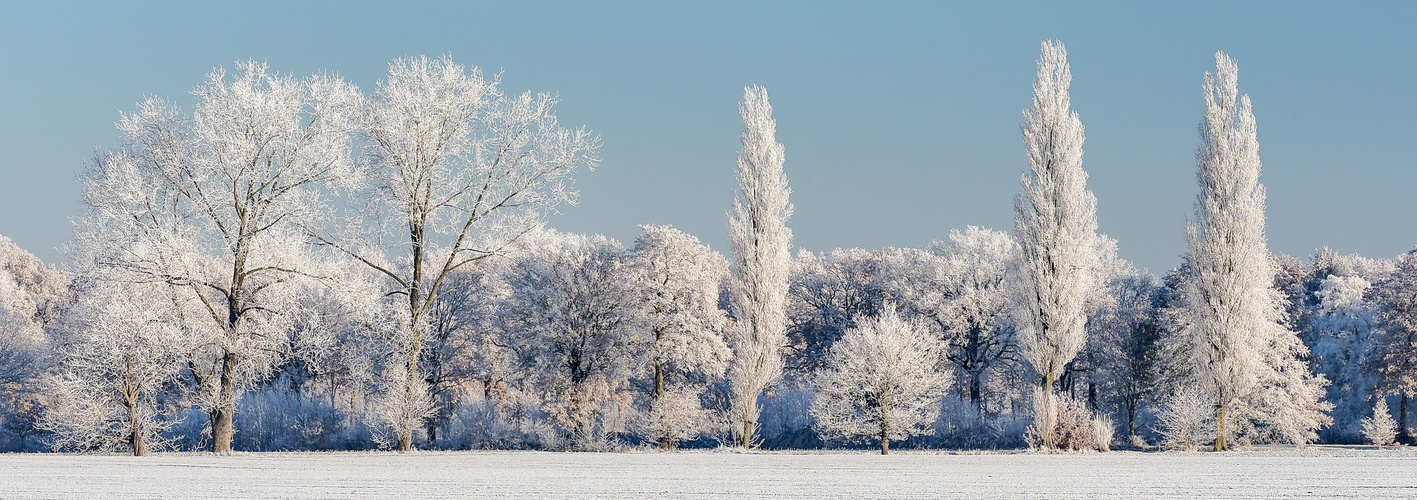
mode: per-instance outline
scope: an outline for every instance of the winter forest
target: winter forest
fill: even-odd
[[[1118,257],[1116,241],[1099,232],[1084,160],[1085,124],[1070,102],[1071,72],[1062,42],[1042,42],[1030,106],[1022,111],[1020,175],[1012,228],[959,227],[927,247],[794,252],[787,148],[778,141],[768,89],[752,84],[742,91],[736,196],[724,201],[730,247],[716,250],[672,226],[644,225],[635,241],[555,231],[546,216],[576,207],[575,177],[597,168],[601,141],[595,132],[558,123],[555,94],[505,89],[500,77],[444,56],[397,58],[374,89],[361,89],[333,74],[290,75],[253,60],[214,70],[192,89],[192,109],[148,97],[120,116],[116,143],[88,159],[66,270],[47,264],[0,236],[0,451],[100,452],[481,449],[599,450],[700,448],[851,449],[1226,450],[1275,443],[1412,444],[1408,410],[1417,389],[1417,250],[1390,258],[1340,254],[1324,248],[1302,258],[1269,252],[1257,122],[1234,59],[1218,51],[1214,69],[1201,75],[1194,211],[1176,229],[1188,250],[1169,272],[1157,277]]]

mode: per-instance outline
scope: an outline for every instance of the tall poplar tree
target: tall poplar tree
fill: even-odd
[[[784,148],[775,139],[775,123],[765,87],[754,85],[745,88],[743,100],[739,108],[744,128],[737,163],[737,178],[740,190],[728,219],[733,278],[732,311],[737,323],[732,335],[733,358],[728,371],[734,432],[744,448],[750,447],[760,411],[757,404],[758,396],[781,377],[783,366],[781,350],[787,343],[785,305],[791,259],[789,253],[792,235],[786,224],[794,209],[788,200],[790,193],[783,168]]]
[[[1247,441],[1305,442],[1316,438],[1314,430],[1327,423],[1326,404],[1320,402],[1325,380],[1312,375],[1303,359],[1309,352],[1295,333],[1284,326],[1283,298],[1273,286],[1274,270],[1265,238],[1265,191],[1259,180],[1261,166],[1256,124],[1249,97],[1238,95],[1236,62],[1221,51],[1216,53],[1216,73],[1206,73],[1203,89],[1207,108],[1199,129],[1203,143],[1197,153],[1199,193],[1193,218],[1187,225],[1188,250],[1180,292],[1182,324],[1165,345],[1177,386],[1201,391],[1213,407],[1214,450],[1228,450],[1234,437],[1243,437]]]
[[[1076,112],[1070,109],[1071,74],[1062,42],[1045,40],[1038,63],[1031,109],[1024,110],[1023,135],[1030,167],[1021,175],[1022,192],[1015,199],[1015,230],[1021,252],[1016,275],[1016,315],[1019,342],[1023,354],[1041,378],[1035,427],[1043,437],[1043,447],[1053,448],[1054,383],[1086,343],[1086,317],[1085,302],[1094,283],[1097,239],[1096,231],[1095,198],[1086,187],[1087,174],[1082,167],[1084,128]]]

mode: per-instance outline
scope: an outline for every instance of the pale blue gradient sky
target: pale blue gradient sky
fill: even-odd
[[[1088,130],[1084,165],[1099,201],[1100,230],[1118,239],[1122,255],[1159,274],[1180,261],[1183,222],[1192,207],[1202,73],[1213,67],[1213,51],[1225,50],[1240,62],[1240,89],[1254,99],[1268,191],[1271,250],[1305,257],[1322,245],[1384,258],[1413,248],[1417,236],[1417,3],[1187,2],[1035,3],[522,2],[504,4],[329,2],[288,5],[284,2],[61,3],[0,7],[0,232],[46,260],[63,262],[58,249],[69,237],[68,218],[78,213],[78,174],[94,150],[118,143],[113,121],[145,95],[168,96],[188,106],[188,90],[213,67],[248,58],[267,60],[274,70],[303,74],[330,69],[371,90],[391,58],[406,55],[450,53],[459,62],[505,73],[505,90],[558,91],[562,123],[590,127],[604,138],[602,168],[579,176],[581,203],[551,220],[560,230],[604,233],[629,243],[643,223],[674,224],[724,251],[739,125],[735,107],[745,83],[766,84],[774,105],[797,213],[790,223],[800,248],[923,246],[969,224],[1012,230],[1012,204],[1024,158],[1019,129],[1041,40],[1055,37],[1067,44],[1074,77],[1073,103]]]

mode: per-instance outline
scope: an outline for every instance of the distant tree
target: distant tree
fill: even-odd
[[[501,307],[505,342],[517,355],[524,386],[542,396],[543,406],[553,421],[568,431],[575,447],[594,450],[603,446],[610,434],[622,431],[633,400],[628,384],[634,356],[632,330],[640,316],[640,303],[627,251],[617,242],[604,237],[573,234],[547,234],[512,266],[508,280],[513,293]]]
[[[883,304],[891,292],[887,289],[890,271],[883,251],[870,251],[859,249],[838,249],[828,253],[815,253],[800,251],[794,260],[790,279],[787,309],[788,369],[804,376],[817,370],[824,364],[831,345],[847,330],[855,326],[854,318],[878,315]]]
[[[85,215],[76,222],[76,247],[115,249],[98,255],[92,264],[105,275],[97,279],[166,284],[184,302],[198,304],[200,310],[181,319],[184,331],[198,339],[188,367],[204,395],[202,404],[209,409],[213,452],[230,453],[236,403],[247,384],[264,377],[287,352],[288,309],[298,282],[321,274],[307,247],[302,227],[312,224],[321,211],[320,192],[349,179],[351,135],[359,101],[358,90],[339,78],[322,74],[302,79],[269,73],[264,63],[242,62],[232,77],[219,68],[193,90],[197,103],[190,117],[160,98],[147,98],[117,123],[125,139],[123,145],[100,156],[85,175]]]
[[[933,244],[932,251],[943,267],[938,280],[922,279],[915,287],[917,291],[902,295],[902,304],[934,325],[944,343],[944,359],[954,370],[953,379],[961,385],[962,395],[980,411],[984,411],[986,379],[993,370],[1001,369],[1018,358],[1018,346],[1009,312],[1010,300],[1007,277],[1008,270],[1017,263],[1018,247],[1012,237],[1005,233],[971,225],[964,231],[951,231],[947,241]]]
[[[722,376],[731,354],[724,339],[729,324],[727,316],[718,306],[719,292],[727,273],[727,261],[696,238],[671,227],[645,225],[630,258],[635,290],[641,302],[634,340],[635,350],[642,353],[642,375],[652,381],[646,424],[641,426],[641,434],[658,442],[663,449],[673,449],[680,440],[696,437],[709,420],[697,397],[707,381]]]
[[[369,227],[339,234],[322,233],[319,239],[385,276],[390,297],[396,297],[404,325],[393,331],[396,361],[383,376],[388,396],[398,451],[412,450],[414,430],[420,428],[432,405],[421,368],[430,317],[448,277],[473,262],[503,252],[542,221],[547,212],[574,199],[571,176],[577,167],[593,168],[598,162],[599,139],[584,129],[571,130],[561,127],[553,110],[558,99],[548,94],[503,95],[498,78],[485,79],[478,68],[468,70],[445,56],[402,58],[390,63],[388,75],[363,109],[361,126],[368,139],[366,154],[369,182],[361,191],[373,204],[353,218]]]
[[[1096,199],[1086,187],[1087,174],[1082,168],[1083,126],[1077,114],[1070,109],[1069,89],[1071,77],[1064,46],[1055,40],[1042,43],[1042,57],[1038,60],[1032,108],[1024,111],[1023,135],[1030,167],[1021,175],[1022,191],[1015,200],[1015,233],[1020,249],[1016,293],[1016,323],[1022,355],[1039,375],[1042,407],[1034,412],[1041,418],[1052,418],[1054,383],[1087,342],[1085,302],[1094,283],[1096,232]],[[1043,448],[1054,449],[1052,433],[1043,434]],[[1039,428],[1053,428],[1053,422],[1038,422]]]
[[[45,263],[16,245],[8,237],[0,236],[0,451],[22,451],[30,437],[39,435],[41,430],[36,428],[40,398],[44,391],[45,374],[54,360],[53,351],[52,327],[62,312],[73,300],[69,275]]]
[[[1311,353],[1310,363],[1316,372],[1331,380],[1324,399],[1334,405],[1333,415],[1335,423],[1324,430],[1328,441],[1351,440],[1357,423],[1370,409],[1378,379],[1371,369],[1374,339],[1378,336],[1374,307],[1364,301],[1364,294],[1370,287],[1370,282],[1362,276],[1348,276],[1331,274],[1320,281],[1319,288],[1312,294],[1319,300],[1306,312],[1308,330],[1302,334],[1310,339]]]
[[[822,435],[851,438],[874,437],[879,441],[881,454],[888,454],[890,441],[906,439],[913,435],[927,435],[933,432],[932,425],[939,415],[942,390],[949,382],[949,377],[934,370],[939,358],[939,344],[918,324],[901,319],[893,309],[888,309],[878,318],[857,318],[857,325],[832,346],[828,364],[816,379],[821,390],[810,408]]]
[[[1129,273],[1108,280],[1108,293],[1111,298],[1111,304],[1090,320],[1094,332],[1090,337],[1087,351],[1095,364],[1093,377],[1110,393],[1126,420],[1127,437],[1130,442],[1137,437],[1137,424],[1142,409],[1155,395],[1157,345],[1160,337],[1158,310],[1162,288],[1160,280],[1149,273],[1132,268]]]
[[[781,377],[783,366],[782,349],[787,345],[785,307],[791,261],[790,251],[792,234],[786,223],[792,214],[786,175],[783,171],[784,149],[775,139],[775,124],[766,89],[759,85],[744,88],[744,98],[739,108],[744,127],[737,163],[739,191],[729,216],[729,238],[732,251],[732,314],[736,321],[731,343],[734,353],[728,372],[733,430],[745,450],[752,445],[760,410],[757,403],[761,394]]]
[[[1369,289],[1366,297],[1377,307],[1380,330],[1374,342],[1374,352],[1371,358],[1373,371],[1379,376],[1379,393],[1395,393],[1400,396],[1398,424],[1401,438],[1410,441],[1412,434],[1407,426],[1409,402],[1413,396],[1417,396],[1417,248],[1399,257],[1395,271]]]
[[[1311,374],[1305,361],[1308,351],[1294,332],[1284,326],[1285,313],[1280,292],[1273,288],[1274,273],[1264,235],[1264,188],[1259,183],[1260,165],[1255,123],[1248,96],[1237,94],[1237,64],[1224,53],[1216,53],[1216,74],[1206,73],[1204,88],[1207,108],[1200,128],[1203,144],[1197,154],[1199,187],[1194,220],[1187,223],[1186,274],[1182,277],[1179,290],[1181,320],[1177,329],[1167,338],[1165,348],[1175,387],[1193,388],[1209,399],[1214,410],[1214,450],[1226,450],[1237,435],[1253,441],[1307,442],[1316,438],[1314,431],[1331,421],[1324,413],[1332,406],[1320,401],[1326,381]]]

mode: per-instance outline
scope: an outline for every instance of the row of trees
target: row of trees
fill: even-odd
[[[1016,202],[1014,235],[972,226],[927,249],[841,250],[791,255],[789,188],[766,89],[748,86],[739,110],[744,123],[727,258],[670,226],[647,226],[630,249],[611,239],[543,230],[544,214],[574,200],[572,173],[597,164],[598,138],[558,125],[548,94],[504,95],[498,81],[444,59],[401,58],[371,95],[330,74],[295,79],[250,62],[210,74],[190,115],[155,97],[119,120],[125,143],[96,157],[85,177],[85,214],[76,221],[72,274],[56,272],[7,243],[0,293],[0,390],[8,439],[61,449],[145,451],[150,448],[277,449],[524,447],[599,449],[619,443],[815,446],[836,441],[950,446],[1108,449],[1118,420],[1129,444],[1224,450],[1238,443],[1350,441],[1380,420],[1367,410],[1395,395],[1403,437],[1417,351],[1417,257],[1377,260],[1322,251],[1309,264],[1269,254],[1264,241],[1264,200],[1254,116],[1247,96],[1239,96],[1235,61],[1218,52],[1216,72],[1205,77],[1196,212],[1186,226],[1188,250],[1183,264],[1160,280],[1117,257],[1115,241],[1097,233],[1095,198],[1085,187],[1082,122],[1068,100],[1071,75],[1062,43],[1045,41],[1023,130],[1028,162]]]

